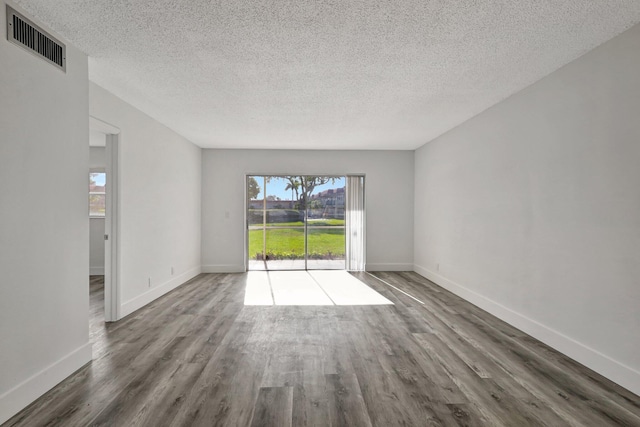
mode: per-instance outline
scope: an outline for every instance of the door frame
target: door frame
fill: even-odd
[[[90,115],[90,129],[106,134],[106,189],[105,230],[105,269],[104,292],[104,312],[105,322],[111,322],[119,320],[121,316],[120,264],[119,225],[119,218],[120,214],[119,159],[120,129]]]

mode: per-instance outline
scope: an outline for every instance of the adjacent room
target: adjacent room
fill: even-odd
[[[388,1],[193,1],[79,2],[72,0],[1,0],[0,12],[0,425],[214,426],[640,426],[640,167],[640,3],[635,0],[595,2],[589,0],[516,2],[408,0]]]

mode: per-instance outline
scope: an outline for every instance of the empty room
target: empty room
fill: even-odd
[[[0,9],[0,426],[640,426],[640,99],[640,4],[635,0],[614,1],[308,1],[147,1],[1,0]]]

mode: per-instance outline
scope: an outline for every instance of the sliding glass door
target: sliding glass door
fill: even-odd
[[[247,177],[247,228],[248,266],[249,270],[295,270],[318,269],[345,269],[345,190],[346,180],[344,176],[331,176],[255,175]]]
[[[345,252],[346,248],[345,235],[345,177],[321,177],[315,176],[313,177],[303,177],[303,186],[308,193],[305,197],[307,211],[307,269],[345,269]]]

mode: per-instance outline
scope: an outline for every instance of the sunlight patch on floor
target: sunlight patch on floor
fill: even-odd
[[[315,282],[306,271],[278,271],[274,272],[267,272],[275,301],[275,305],[333,305],[331,300]]]
[[[251,271],[247,273],[247,280],[244,305],[392,305],[393,303],[361,281],[345,271],[319,271]]]

